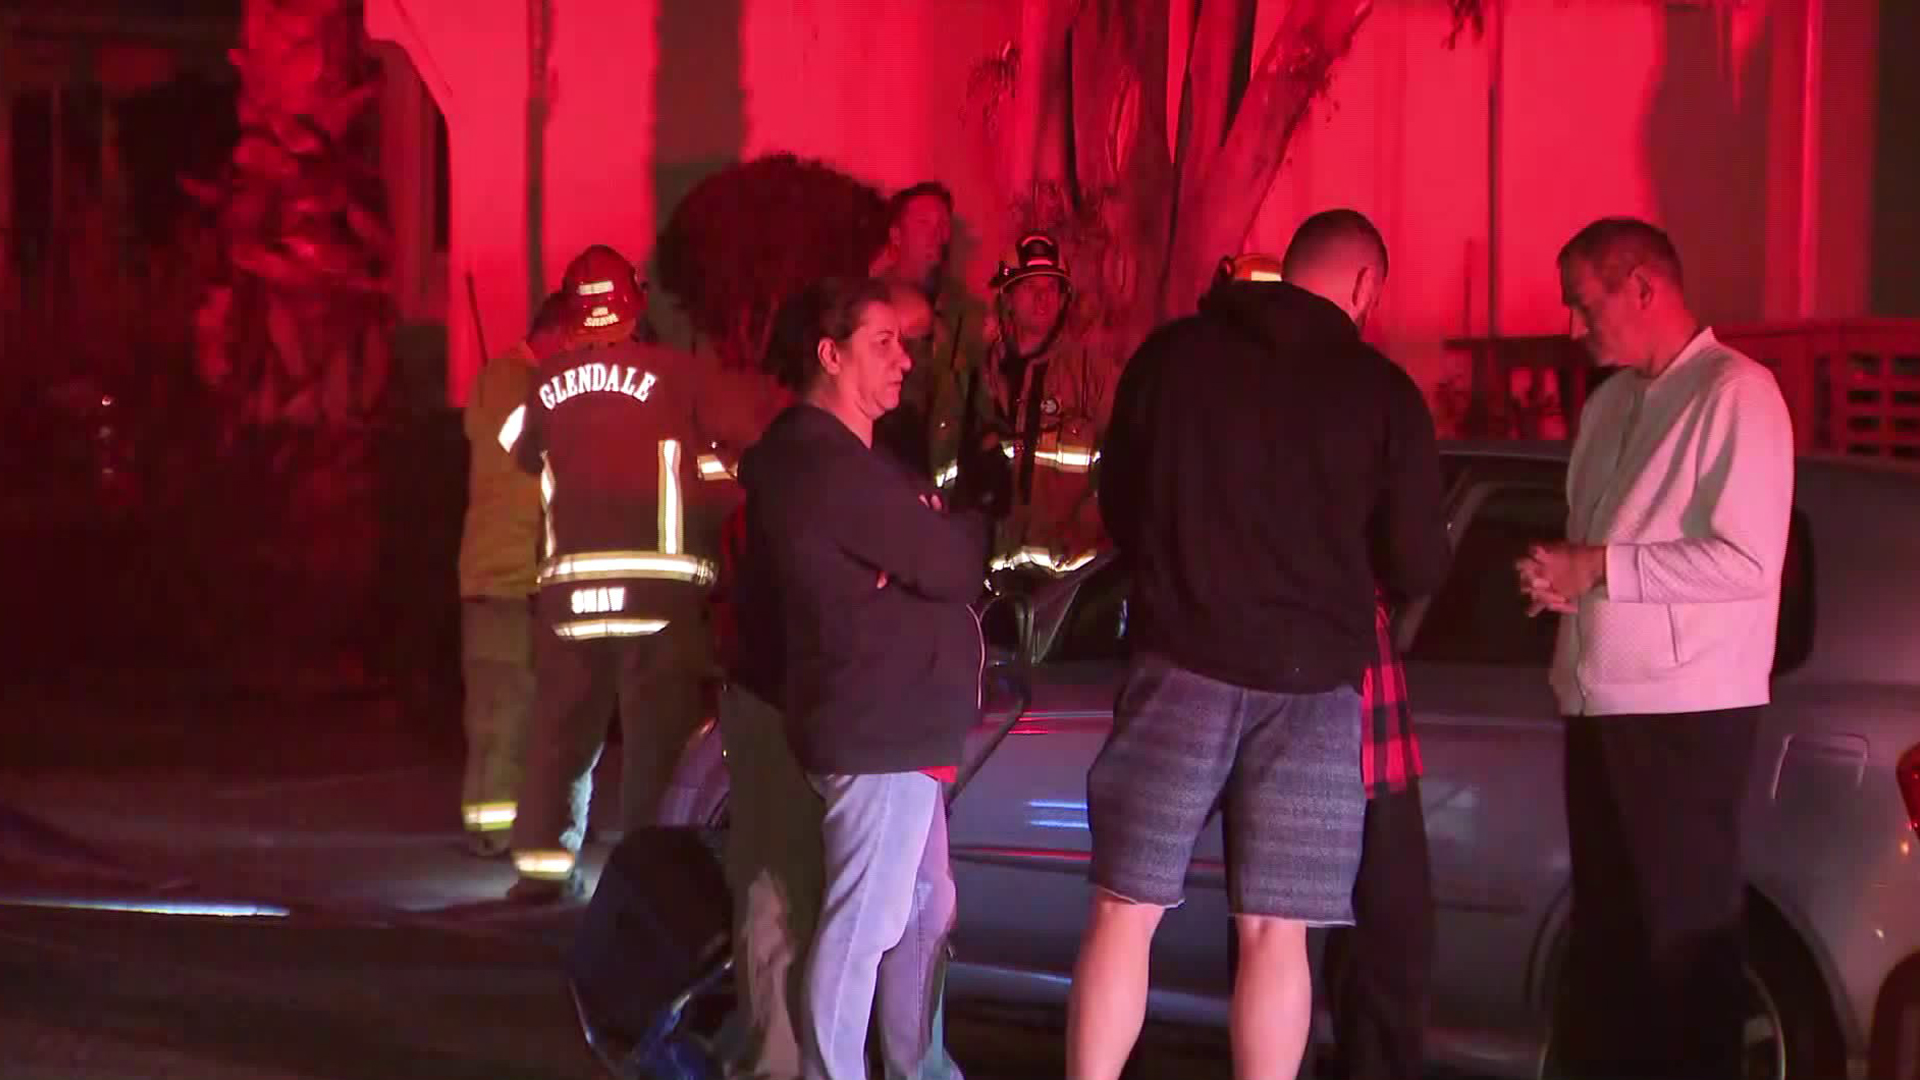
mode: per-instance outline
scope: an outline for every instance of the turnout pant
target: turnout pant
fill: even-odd
[[[684,745],[699,722],[704,625],[696,616],[674,619],[656,634],[576,640],[563,639],[545,625],[535,635],[537,696],[519,807],[511,843],[522,877],[563,878],[569,874],[585,837],[592,787],[591,775],[603,748],[610,715],[617,708],[622,734],[621,829],[628,830],[654,822],[665,785]]]
[[[787,747],[782,714],[748,691],[731,684],[722,691],[717,717],[729,775],[729,822],[724,861],[734,902],[734,949],[736,986],[745,1034],[740,1074],[758,1080],[797,1080],[801,1072],[798,1032],[804,1023],[802,984],[805,953],[817,925],[822,887],[821,801]]]
[[[1572,867],[1572,901],[1565,972],[1555,1020],[1557,1075],[1578,1080],[1623,1080],[1738,1077],[1742,1075],[1744,1000],[1742,812],[1757,732],[1758,707],[1702,713],[1568,718],[1565,748],[1566,809]]]
[[[533,619],[529,597],[469,597],[462,601],[462,668],[464,688],[463,725],[467,742],[462,792],[462,812],[466,830],[472,835],[505,839],[515,820],[527,732],[534,702]]]

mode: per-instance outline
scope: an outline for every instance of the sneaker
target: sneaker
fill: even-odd
[[[506,893],[506,900],[517,904],[536,905],[577,902],[585,898],[585,882],[577,868],[563,880],[522,877]]]

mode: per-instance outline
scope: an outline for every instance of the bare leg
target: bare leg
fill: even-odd
[[[1306,946],[1305,923],[1270,917],[1235,915],[1239,946],[1239,966],[1234,987],[1231,1018],[1231,1037],[1236,1080],[1294,1080],[1307,1044],[1311,1020],[1312,992]]]
[[[1096,888],[1088,924],[1074,972],[1068,1007],[1067,1073],[1069,1080],[1118,1080],[1139,1035],[1144,1020],[1151,941],[1165,910],[1158,906],[1134,903]]]

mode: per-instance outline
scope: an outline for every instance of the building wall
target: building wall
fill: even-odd
[[[1451,19],[1437,4],[1381,3],[1338,75],[1329,99],[1301,133],[1249,242],[1278,249],[1303,216],[1331,205],[1352,205],[1373,217],[1388,237],[1395,263],[1376,334],[1429,386],[1457,372],[1460,358],[1440,346],[1449,337],[1562,333],[1567,325],[1553,260],[1561,244],[1586,222],[1603,215],[1629,214],[1664,224],[1681,250],[1695,307],[1708,322],[1734,323],[1869,312],[1867,213],[1871,204],[1874,26],[1870,5],[1818,2],[1812,83],[1807,77],[1808,32],[1804,0],[1782,0],[1721,11],[1695,6],[1591,0],[1583,3],[1507,3],[1505,19],[1447,48]],[[1821,121],[1810,146],[1802,116],[1809,105]]]
[[[1879,314],[1920,317],[1920,232],[1920,138],[1915,137],[1915,118],[1920,116],[1920,64],[1887,62],[1879,65],[1878,144],[1869,232],[1873,238],[1871,267],[1874,311]],[[1907,0],[1886,0],[1881,9],[1880,41],[1906,43],[1920,42],[1920,4]]]
[[[1667,224],[1681,248],[1702,316],[1727,323],[1869,310],[1872,130],[1876,95],[1873,8],[1846,0],[1775,0],[1724,10],[1636,0],[1510,1],[1484,35],[1465,34],[1450,47],[1451,17],[1440,0],[1380,0],[1329,95],[1303,129],[1248,243],[1277,250],[1306,213],[1350,204],[1376,218],[1393,248],[1394,273],[1375,335],[1431,386],[1456,369],[1440,342],[1451,337],[1555,332],[1565,327],[1552,256],[1578,226],[1602,214],[1637,214]],[[473,273],[487,345],[497,352],[525,327],[530,301],[579,246],[607,240],[641,261],[675,200],[727,161],[781,149],[821,158],[886,189],[938,177],[957,192],[962,280],[984,282],[1009,229],[989,137],[970,112],[969,73],[1019,34],[1026,0],[945,0],[935,18],[922,0],[633,0],[619,5],[551,0],[553,26],[537,258],[527,258],[527,5],[411,0],[368,0],[369,31],[404,46],[447,115],[452,144],[453,224],[449,264],[450,394],[459,402],[479,359],[463,275]],[[1280,17],[1272,0],[1259,13],[1263,31]],[[669,339],[685,332],[661,312]]]

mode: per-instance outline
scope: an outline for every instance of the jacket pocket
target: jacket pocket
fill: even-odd
[[[1651,681],[1661,678],[1678,666],[1681,657],[1670,605],[1617,603],[1604,601],[1590,601],[1581,605],[1578,613],[1581,651],[1581,680],[1591,686]]]
[[[1676,664],[1684,667],[1701,662],[1703,658],[1719,653],[1729,640],[1741,638],[1757,629],[1750,624],[1754,621],[1763,621],[1772,617],[1762,605],[1743,603],[1703,604],[1672,604],[1669,609],[1675,643]]]

